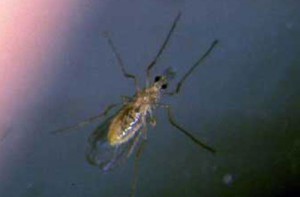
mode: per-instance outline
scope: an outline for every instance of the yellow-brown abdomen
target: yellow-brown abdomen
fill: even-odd
[[[116,146],[126,142],[132,138],[137,131],[141,128],[142,124],[142,118],[141,113],[135,111],[132,107],[128,107],[121,111],[120,112],[112,121],[109,128],[108,135],[107,137],[110,145],[112,146]]]

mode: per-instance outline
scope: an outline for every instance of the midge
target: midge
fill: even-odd
[[[123,75],[127,78],[133,79],[136,87],[136,93],[131,97],[125,97],[123,104],[114,104],[110,105],[100,114],[94,117],[88,119],[74,126],[55,131],[56,132],[62,132],[80,127],[90,123],[103,117],[107,117],[100,126],[96,128],[94,132],[89,136],[86,157],[89,163],[98,167],[103,171],[108,171],[114,168],[131,155],[134,150],[137,150],[137,158],[139,157],[144,143],[147,138],[147,123],[155,127],[155,118],[152,113],[153,109],[158,108],[164,108],[167,112],[170,124],[190,139],[197,145],[213,153],[216,151],[202,142],[176,123],[169,105],[162,104],[159,102],[162,95],[174,95],[179,93],[184,82],[191,74],[210,53],[219,41],[214,40],[208,49],[188,70],[179,81],[174,91],[168,92],[164,92],[168,85],[168,81],[175,76],[171,69],[167,69],[162,75],[154,77],[154,82],[150,83],[151,75],[151,71],[167,45],[174,31],[181,16],[181,13],[178,13],[164,41],[154,59],[147,67],[146,72],[146,87],[140,90],[137,77],[127,72],[120,55],[117,51],[112,39],[107,34],[106,36],[108,43],[117,59],[119,65],[122,71]],[[136,179],[135,177],[132,190],[135,191]],[[116,112],[109,116],[109,113],[115,108]],[[137,164],[136,166],[136,174],[137,172]]]

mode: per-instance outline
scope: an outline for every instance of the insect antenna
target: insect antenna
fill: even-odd
[[[109,34],[110,33],[105,33],[103,34],[106,39],[107,39],[108,43],[112,50],[117,60],[118,64],[120,67],[124,76],[127,78],[133,79],[134,81],[135,86],[137,90],[139,89],[138,86],[138,80],[136,76],[127,72],[125,68],[125,65],[122,59],[120,54],[117,50]]]
[[[181,87],[186,79],[187,79],[196,68],[197,66],[201,65],[202,62],[208,57],[211,52],[215,47],[218,43],[219,42],[218,40],[214,40],[211,45],[205,53],[199,58],[187,72],[181,79],[178,83],[175,90],[172,92],[168,93],[168,95],[174,95],[179,93],[181,89]]]
[[[174,31],[181,16],[181,12],[179,12],[174,20],[165,40],[164,41],[159,50],[157,54],[150,64],[147,67],[147,87],[149,83],[151,78],[151,70],[154,66],[156,63],[158,59],[161,55],[162,53],[165,49]]]

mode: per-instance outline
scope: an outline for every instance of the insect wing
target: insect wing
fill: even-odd
[[[105,172],[111,170],[116,167],[123,163],[130,155],[138,145],[141,138],[141,132],[137,132],[134,137],[133,137],[128,141],[122,144],[115,146],[110,145],[108,141],[107,136],[109,128],[111,122],[115,116],[111,116],[104,121],[101,125],[96,128],[94,132],[90,135],[88,141],[88,145],[86,153],[86,158],[88,162],[92,165],[98,166],[101,170]]]

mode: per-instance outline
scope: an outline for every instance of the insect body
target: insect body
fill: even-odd
[[[165,87],[166,83],[166,78],[164,77],[154,83],[151,87],[147,88],[142,91],[138,92],[134,100],[126,105],[113,120],[109,128],[108,139],[111,145],[116,145],[124,143],[134,136],[135,133],[140,130],[142,126],[146,126],[146,116],[152,114],[152,108],[157,104],[159,100],[162,87]]]
[[[110,170],[129,156],[138,144],[141,138],[146,139],[146,130],[149,119],[153,121],[152,111],[158,104],[161,95],[161,91],[167,87],[167,76],[158,76],[152,86],[143,90],[137,92],[135,96],[118,111],[116,115],[111,117],[101,126],[95,130],[94,134],[90,136],[89,147],[87,150],[87,158],[90,163],[99,167],[104,171]]]
[[[134,80],[136,88],[136,94],[132,97],[126,99],[120,109],[115,109],[118,105],[110,105],[103,113],[84,121],[74,126],[56,131],[57,132],[61,132],[83,126],[99,119],[103,117],[107,117],[94,131],[89,137],[88,142],[88,147],[86,151],[86,158],[89,163],[98,167],[103,171],[107,171],[112,169],[120,164],[130,156],[133,151],[137,149],[139,154],[141,152],[143,143],[147,137],[147,124],[155,125],[155,119],[152,114],[153,110],[158,107],[163,108],[167,110],[168,118],[171,125],[177,129],[194,142],[201,147],[213,153],[216,151],[199,140],[177,123],[174,118],[170,105],[160,104],[160,99],[163,94],[170,95],[174,95],[179,93],[184,82],[191,74],[210,53],[219,41],[214,40],[209,48],[188,70],[179,81],[174,91],[168,92],[164,92],[168,85],[168,82],[175,76],[171,69],[168,69],[160,76],[155,77],[154,82],[150,84],[151,70],[155,65],[162,53],[165,49],[180,18],[181,14],[179,13],[176,17],[168,33],[166,38],[154,59],[147,67],[146,73],[147,77],[146,86],[143,90],[139,88],[138,81],[136,76],[128,73],[125,68],[124,64],[110,37],[107,34],[107,39],[110,46],[117,59],[124,76]],[[115,113],[109,116],[107,115],[114,109],[116,110]],[[135,179],[133,186],[133,195],[135,189],[136,181]]]

